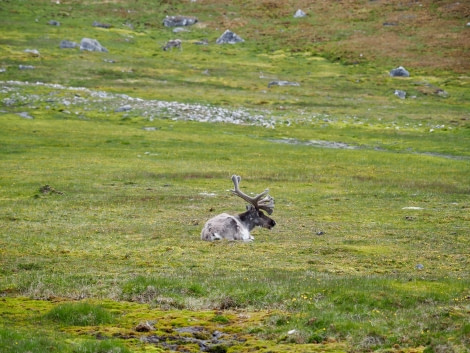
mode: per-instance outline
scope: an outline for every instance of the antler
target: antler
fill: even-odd
[[[273,213],[274,207],[274,200],[269,194],[268,196],[269,189],[267,189],[261,193],[253,197],[251,197],[242,192],[239,187],[239,184],[241,180],[241,177],[237,175],[233,175],[232,180],[234,184],[234,190],[231,190],[234,194],[240,197],[246,201],[251,204],[257,209],[261,209],[266,211],[269,215]]]

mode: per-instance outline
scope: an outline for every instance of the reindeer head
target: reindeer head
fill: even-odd
[[[240,219],[247,224],[250,231],[255,227],[258,226],[265,228],[270,229],[276,225],[276,222],[265,214],[262,210],[266,211],[270,216],[273,212],[274,208],[274,199],[268,195],[269,189],[267,189],[261,193],[253,197],[248,196],[240,190],[239,185],[241,177],[233,174],[232,179],[234,187],[233,193],[249,203],[251,205],[247,205],[247,211],[239,215]]]
[[[251,205],[247,205],[247,211],[239,216],[241,220],[253,225],[250,230],[257,226],[264,228],[270,229],[274,227],[276,223],[273,219],[264,214],[264,212],[255,208],[255,207]]]

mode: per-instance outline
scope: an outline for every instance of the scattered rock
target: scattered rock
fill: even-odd
[[[108,52],[108,50],[100,44],[97,40],[88,38],[83,38],[81,41],[80,46],[80,50],[90,51],[97,52]]]
[[[409,73],[404,67],[400,66],[399,67],[391,70],[390,72],[390,76],[393,77],[409,77],[410,75]]]
[[[293,17],[296,18],[301,18],[306,16],[306,13],[300,9],[298,9],[295,13]]]
[[[55,26],[60,26],[61,24],[61,23],[55,20],[51,20],[47,23],[50,25]]]
[[[78,43],[72,41],[66,40],[62,40],[60,43],[59,47],[62,49],[78,48],[77,47],[79,46]]]
[[[318,236],[324,235],[326,233],[323,231],[317,231],[316,234]]]
[[[272,86],[299,86],[301,85],[297,82],[285,81],[276,80],[274,81],[269,82],[268,87],[269,88]]]
[[[394,94],[401,99],[405,99],[406,97],[406,92],[402,90],[395,90]]]
[[[198,22],[198,19],[194,17],[184,16],[166,16],[164,20],[163,21],[164,26],[167,27],[174,27],[189,26],[194,24]]]
[[[242,42],[244,42],[244,38],[243,40],[241,37],[229,30],[227,30],[216,40],[216,44],[234,44]]]
[[[383,26],[398,26],[398,22],[392,21],[390,22],[385,22],[384,21]]]
[[[5,68],[0,68],[0,73],[3,73],[7,71],[7,69]]]
[[[19,69],[22,70],[33,70],[35,67],[31,65],[19,65]]]
[[[98,22],[99,21],[94,21],[92,25],[94,27],[96,27],[108,29],[112,27],[112,25]]]
[[[298,332],[298,330],[294,329],[290,330],[286,333],[289,335],[292,335]]]
[[[424,265],[420,264],[418,264],[414,267],[418,270],[423,270],[424,269]]]
[[[155,335],[143,336],[140,338],[142,342],[154,344],[166,350],[177,351],[182,351],[183,345],[195,345],[199,346],[199,351],[204,352],[223,353],[228,351],[228,348],[235,344],[239,343],[239,339],[235,338],[216,330],[212,332],[208,331],[206,328],[194,326],[195,327],[183,327],[174,329],[169,335]]]
[[[410,206],[408,207],[404,207],[401,209],[406,210],[423,210],[423,208],[414,206]]]

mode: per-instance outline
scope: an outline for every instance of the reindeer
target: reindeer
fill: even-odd
[[[239,185],[241,177],[233,174],[232,179],[235,188],[231,192],[249,203],[247,206],[247,211],[234,216],[226,213],[219,214],[207,221],[201,233],[201,239],[206,241],[223,240],[221,239],[232,240],[241,240],[245,242],[251,242],[255,238],[249,233],[257,226],[270,229],[277,224],[274,220],[264,214],[263,210],[272,215],[274,208],[274,199],[268,195],[269,189],[253,197],[248,196],[240,190]]]
[[[166,51],[169,49],[176,48],[180,48],[178,49],[182,50],[182,41],[179,39],[175,39],[173,40],[169,40],[166,45],[161,48],[165,51]]]

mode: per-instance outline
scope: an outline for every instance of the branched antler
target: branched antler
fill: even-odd
[[[274,207],[274,200],[269,194],[268,196],[269,189],[267,189],[261,193],[253,197],[251,197],[242,192],[239,187],[239,184],[241,180],[241,176],[233,175],[232,180],[234,184],[234,190],[231,190],[234,194],[240,197],[246,201],[251,204],[257,209],[261,209],[267,212],[269,215],[273,213]]]

